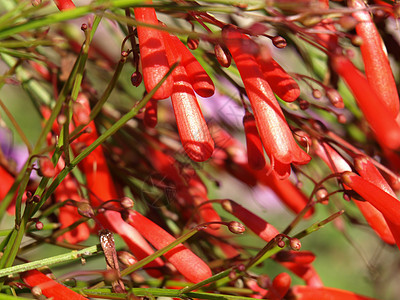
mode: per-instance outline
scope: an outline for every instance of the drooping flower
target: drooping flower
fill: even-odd
[[[181,141],[187,155],[193,160],[199,162],[206,161],[212,155],[214,148],[214,142],[212,139],[206,123],[198,103],[188,76],[184,66],[178,65],[172,74],[173,82],[173,89],[171,99]],[[174,46],[177,42],[168,33],[164,33],[164,40],[166,44],[167,55],[170,65],[172,65],[180,59],[180,52],[177,53]]]
[[[310,158],[296,143],[280,107],[253,54],[247,52],[243,46],[250,38],[231,27],[225,27],[222,32],[224,42],[231,53],[241,76],[254,113],[258,129],[265,149],[271,161],[271,166],[273,170],[279,178],[284,179],[290,175],[290,163],[301,164],[305,164],[309,162]]]

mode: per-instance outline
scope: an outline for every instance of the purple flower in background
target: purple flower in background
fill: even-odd
[[[12,132],[8,129],[0,128],[0,144],[1,150],[4,156],[7,160],[15,163],[15,168],[17,172],[23,167],[27,160],[29,155],[27,148],[24,146],[15,144]]]

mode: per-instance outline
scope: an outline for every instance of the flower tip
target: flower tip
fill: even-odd
[[[194,84],[193,87],[196,93],[200,96],[204,98],[208,98],[214,95],[215,91],[214,85],[208,85],[203,84],[202,86],[197,87],[196,88]]]
[[[214,150],[214,145],[213,141],[200,142],[190,141],[185,142],[187,143],[183,142],[183,146],[188,156],[194,161],[199,162],[203,162],[209,159],[211,156]]]

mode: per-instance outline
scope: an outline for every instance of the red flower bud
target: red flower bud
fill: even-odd
[[[216,44],[214,47],[214,52],[217,59],[221,66],[227,68],[231,65],[231,55],[227,49],[223,46],[219,44]]]

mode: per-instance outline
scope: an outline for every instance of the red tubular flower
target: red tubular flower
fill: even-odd
[[[291,294],[293,294],[297,300],[317,300],[315,299],[322,300],[375,300],[372,298],[356,294],[352,292],[328,287],[321,287],[317,288],[308,286],[293,286],[291,290]]]
[[[213,82],[204,69],[201,65],[193,55],[180,40],[180,39],[173,35],[169,35],[169,38],[175,47],[173,48],[177,55],[181,60],[181,64],[185,69],[186,73],[195,92],[202,97],[210,97],[214,94],[215,88]]]
[[[246,110],[245,116],[243,118],[243,122],[245,133],[247,147],[247,151],[248,163],[251,168],[257,170],[263,169],[266,163],[264,156],[264,152],[262,142],[259,135],[256,124],[255,119],[253,114]]]
[[[255,58],[252,54],[246,53],[242,46],[242,42],[247,41],[248,37],[231,27],[225,27],[222,32],[223,38],[236,64],[243,81],[248,96],[255,115],[256,123],[265,149],[271,161],[272,169],[280,179],[286,179],[290,174],[290,163],[305,164],[309,162],[310,158],[296,143],[294,139],[280,107],[270,87],[265,79]]]
[[[355,191],[360,195],[367,201],[380,211],[387,220],[398,226],[400,225],[400,201],[377,186],[369,182],[356,174],[352,172],[344,172],[341,177],[344,183]]]
[[[194,283],[202,281],[212,276],[212,272],[206,263],[185,246],[181,244],[164,254],[165,258],[174,265],[181,274],[188,280]],[[128,222],[140,232],[156,249],[160,249],[170,244],[175,241],[175,238],[159,226],[136,211],[130,211]]]
[[[156,100],[150,100],[146,105],[145,111],[144,114],[144,118],[143,120],[145,125],[149,127],[154,128],[157,124],[157,105],[158,105]]]
[[[356,26],[357,35],[362,38],[362,43],[360,47],[365,69],[365,73],[368,81],[394,118],[398,117],[399,111],[399,98],[393,74],[389,62],[388,58],[383,48],[383,42],[366,6],[363,0],[352,0],[347,2],[349,7],[357,9],[352,15],[359,22]]]
[[[172,75],[174,83],[171,98],[180,138],[183,146],[188,156],[193,160],[199,162],[203,162],[210,158],[214,149],[214,142],[212,139],[190,82],[184,67],[180,65],[174,70]],[[174,42],[168,33],[164,33],[164,38],[166,45],[168,58],[171,65],[178,60],[178,55],[174,47]]]
[[[2,166],[0,164],[0,201],[2,201],[7,194],[9,190],[13,184],[15,180],[13,176]],[[12,204],[10,204],[8,211],[10,213],[14,213],[10,210],[15,206]]]
[[[279,232],[276,228],[258,216],[254,214],[242,206],[238,204],[231,200],[226,199],[222,200],[221,204],[224,209],[243,222],[243,224],[251,230],[261,238],[267,242],[273,239]]]
[[[289,274],[284,272],[283,272],[279,274],[273,279],[272,285],[269,290],[266,296],[268,298],[266,299],[276,300],[280,300],[284,298],[290,287],[291,282],[291,278]]]
[[[370,226],[382,240],[389,244],[394,244],[395,242],[394,238],[382,213],[374,207],[371,203],[359,201],[355,200],[354,202],[357,206]],[[313,140],[313,148],[317,155],[326,163],[333,173],[340,173],[352,170],[350,166],[342,156],[326,143],[324,142],[319,143],[317,140]],[[344,189],[347,189],[346,185]]]
[[[315,259],[315,254],[310,251],[298,251],[290,250],[288,251],[282,250],[275,255],[275,260],[281,262],[290,262],[298,264],[308,264],[312,263]]]
[[[32,287],[38,287],[41,289],[41,293],[48,298],[51,298],[55,300],[69,300],[73,299],[80,300],[88,299],[77,293],[71,290],[65,286],[55,281],[48,277],[44,274],[36,270],[31,270],[21,274],[21,278],[28,286]]]
[[[272,57],[265,59],[259,56],[257,59],[257,63],[260,65],[263,75],[273,91],[278,97],[287,102],[292,102],[296,100],[300,95],[300,90],[298,84]]]
[[[158,30],[143,26],[138,26],[137,28],[139,43],[140,54],[142,69],[144,84],[147,92],[149,92],[159,83],[169,70],[169,64],[167,59],[163,37],[163,33],[159,30]],[[134,8],[135,17],[137,21],[151,25],[158,25],[159,23],[154,8]],[[159,100],[168,98],[172,92],[172,79],[170,76],[153,95],[153,99]]]
[[[69,199],[76,201],[81,201],[81,198],[78,192],[78,188],[77,183],[74,178],[73,179],[69,173],[66,178],[62,181],[55,191],[54,194],[57,202],[62,202]],[[87,240],[90,234],[90,230],[87,223],[82,223],[75,228],[63,234],[62,236],[58,237],[58,241],[64,239],[69,243],[74,244]],[[69,205],[60,206],[59,220],[61,224],[61,229],[65,228],[77,221],[82,217],[78,212],[76,207]]]
[[[375,90],[371,86],[364,75],[352,64],[350,60],[343,56],[332,56],[332,66],[337,73],[342,77],[352,91],[357,103],[375,134],[378,141],[381,145],[394,150],[400,148],[400,128],[392,114],[376,94]]]
[[[62,11],[72,9],[76,8],[75,7],[75,5],[72,0],[54,0],[55,3],[59,10]]]
[[[378,187],[392,196],[396,198],[397,197],[391,188],[388,183],[377,169],[373,164],[367,157],[363,156],[359,156],[355,158],[355,167],[356,171],[360,174],[362,178],[370,182]],[[400,250],[400,225],[398,224],[392,223],[389,219],[385,218],[392,234],[388,234],[392,237],[392,244],[396,243]]]

